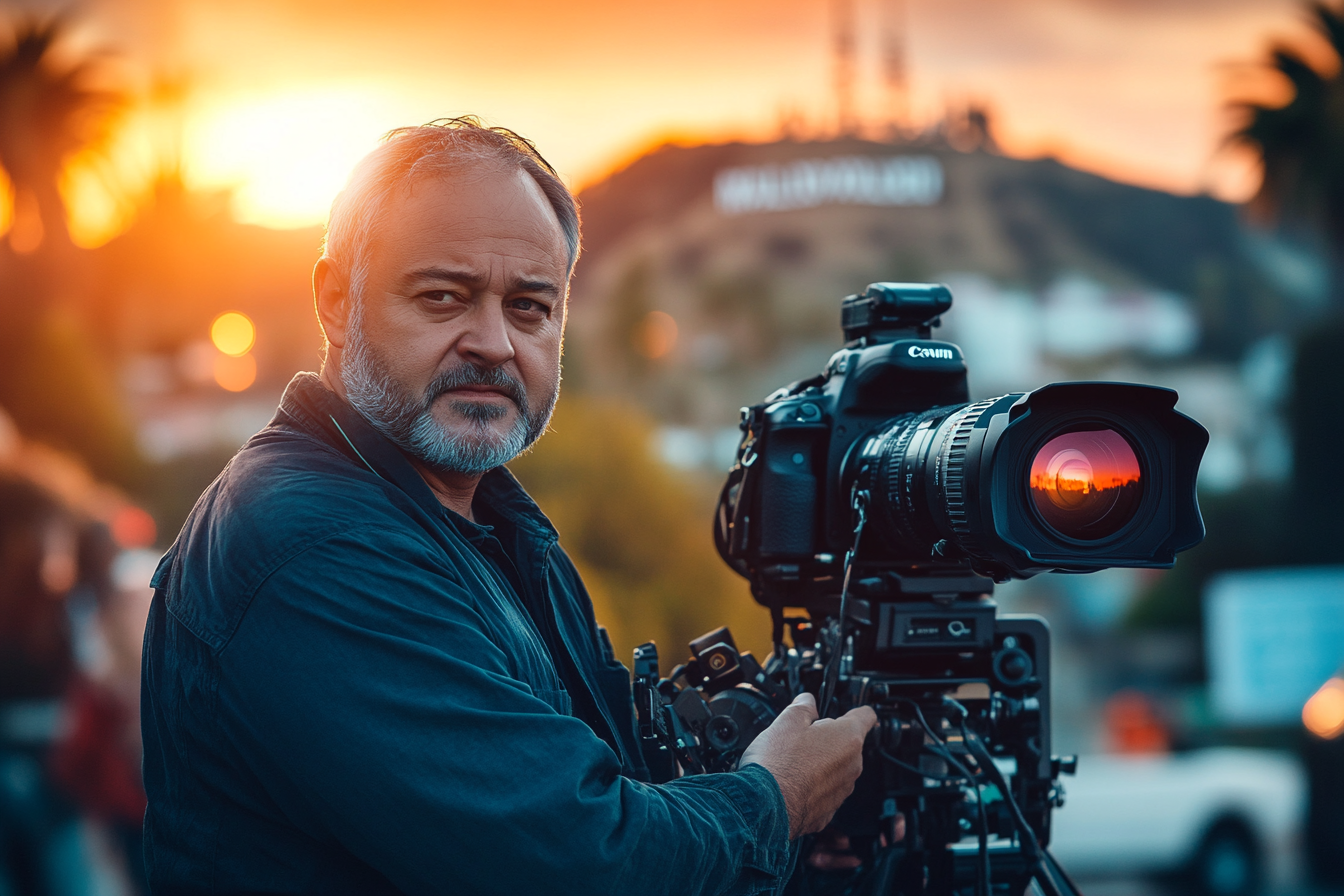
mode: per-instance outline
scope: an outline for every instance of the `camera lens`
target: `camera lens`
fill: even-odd
[[[1115,430],[1101,426],[1076,428],[1053,437],[1038,450],[1031,464],[1030,489],[1033,502],[1044,521],[1060,534],[1076,540],[1091,541],[1106,538],[1120,531],[1136,514],[1142,495],[1142,478],[1137,456],[1129,441]]]

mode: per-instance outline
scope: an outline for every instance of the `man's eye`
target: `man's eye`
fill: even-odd
[[[513,308],[518,312],[529,317],[533,317],[538,318],[547,316],[550,311],[550,307],[544,303],[531,299],[518,299],[513,302]]]
[[[422,293],[422,297],[431,303],[440,304],[451,302],[455,300],[455,296],[452,292],[446,291],[438,290]]]

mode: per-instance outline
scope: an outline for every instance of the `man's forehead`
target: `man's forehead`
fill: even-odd
[[[439,207],[451,212],[454,202],[469,197],[478,200],[483,196],[502,206],[516,202],[522,197],[536,204],[560,231],[559,221],[542,188],[525,169],[499,160],[484,158],[462,160],[414,172],[392,187],[384,203],[386,209],[413,203]]]
[[[394,185],[382,206],[380,216],[370,235],[369,250],[371,256],[388,247],[388,239],[409,240],[434,245],[438,251],[455,254],[454,243],[463,242],[455,251],[470,255],[469,244],[476,239],[506,239],[542,246],[563,257],[567,254],[565,236],[556,213],[539,184],[525,169],[496,160],[484,159],[423,172]]]

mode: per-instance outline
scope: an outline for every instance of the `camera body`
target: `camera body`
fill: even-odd
[[[1171,567],[1177,553],[1201,541],[1204,533],[1195,498],[1195,473],[1209,435],[1201,426],[1173,409],[1178,396],[1169,389],[1116,383],[1066,383],[969,403],[965,361],[958,346],[929,338],[953,299],[944,284],[876,283],[841,306],[846,343],[818,376],[784,387],[742,414],[743,440],[719,508],[715,537],[723,559],[751,580],[758,601],[801,606],[833,589],[846,551],[852,548],[856,497],[866,497],[871,525],[867,540],[856,549],[862,561],[920,574],[971,570],[998,581],[1049,571],[1087,572],[1114,566]],[[1049,488],[1037,487],[1037,473],[1054,477]]]
[[[1050,628],[1039,616],[999,616],[992,597],[994,583],[1047,571],[1086,572],[1114,566],[1171,567],[1177,553],[1203,540],[1194,482],[1208,432],[1174,409],[1176,394],[1168,389],[1117,383],[1056,384],[977,402],[969,402],[965,361],[958,346],[930,339],[953,297],[942,284],[876,283],[841,304],[845,344],[821,373],[778,390],[742,414],[742,441],[715,514],[715,543],[724,561],[750,581],[753,598],[771,611],[773,651],[764,663],[738,649],[726,627],[691,642],[691,658],[660,679],[655,645],[635,649],[635,699],[645,756],[654,780],[733,769],[748,745],[799,693],[815,694],[821,714],[835,716],[867,704],[880,719],[866,746],[864,773],[834,821],[864,865],[844,886],[845,893],[1023,893],[1033,878],[1046,894],[1070,892],[1071,884],[1047,853],[1052,809],[1062,804],[1060,779],[1076,762],[1050,752]],[[905,837],[896,842],[897,817],[904,819]]]

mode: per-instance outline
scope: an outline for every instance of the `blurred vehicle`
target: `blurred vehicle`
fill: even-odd
[[[1066,802],[1055,818],[1050,849],[1069,873],[1081,878],[1146,876],[1189,896],[1247,896],[1293,884],[1306,801],[1306,779],[1297,758],[1282,752],[1235,748],[1212,748],[1172,754],[1082,756],[1076,777],[1066,781]]]

